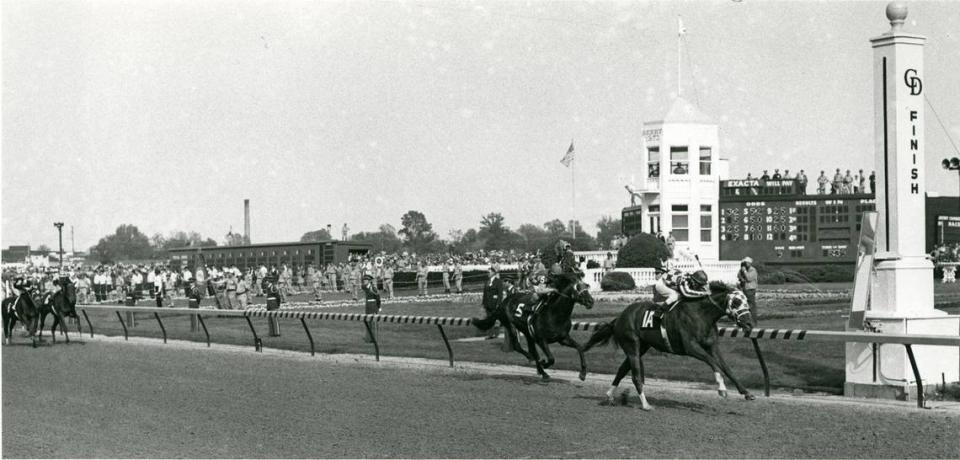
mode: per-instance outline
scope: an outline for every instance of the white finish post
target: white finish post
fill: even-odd
[[[877,210],[875,274],[869,286],[869,303],[864,322],[866,330],[886,333],[960,335],[960,318],[934,309],[933,265],[925,255],[924,88],[923,48],[926,37],[902,32],[902,25],[907,15],[907,7],[898,2],[892,2],[885,8],[892,30],[871,40],[874,53],[875,147],[875,163],[877,174],[876,206]],[[845,395],[854,396],[906,398],[917,387],[908,357],[903,346],[850,343],[846,345],[846,372]],[[942,372],[947,381],[956,381],[960,376],[960,353],[957,348],[916,346],[914,352],[921,377],[927,385],[940,380]]]
[[[877,245],[877,281],[872,287],[872,310],[908,315],[928,314],[933,312],[933,266],[925,255],[925,192],[924,149],[923,47],[926,37],[904,33],[901,29],[907,8],[893,3],[887,9],[892,28],[889,32],[871,40],[874,51],[875,121],[875,162],[878,188],[876,199],[878,214]]]

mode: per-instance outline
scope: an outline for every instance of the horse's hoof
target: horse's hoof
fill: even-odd
[[[718,391],[719,396],[724,399],[728,399],[728,395],[727,391]]]
[[[749,401],[752,401],[756,399],[756,398],[753,394],[747,393],[744,396],[745,399]]]
[[[640,409],[647,412],[653,411],[653,407],[649,405],[645,405],[647,406],[641,406]]]
[[[579,380],[584,381],[587,373],[585,370],[581,370],[578,377],[579,377]]]

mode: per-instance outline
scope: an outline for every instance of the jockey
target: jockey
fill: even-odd
[[[709,295],[708,280],[707,274],[702,270],[698,270],[692,273],[685,273],[679,270],[669,270],[660,277],[656,283],[654,288],[655,292],[665,297],[664,301],[657,304],[662,308],[670,307],[677,303],[681,297],[692,299],[701,298]]]
[[[9,305],[11,309],[15,307],[17,303],[21,298],[35,308],[35,305],[32,299],[30,292],[33,287],[30,282],[30,279],[18,274],[13,282],[11,291],[12,293],[11,297],[15,297],[16,300]]]

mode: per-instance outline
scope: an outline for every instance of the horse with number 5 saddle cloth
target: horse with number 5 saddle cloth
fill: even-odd
[[[623,350],[625,357],[607,393],[608,403],[614,402],[618,385],[629,370],[643,410],[651,410],[643,391],[644,377],[643,354],[651,348],[667,353],[694,357],[710,365],[717,383],[719,396],[726,398],[727,392],[721,370],[747,400],[753,400],[754,396],[747,391],[733,375],[719,351],[717,323],[721,317],[726,316],[735,321],[738,326],[749,332],[754,325],[745,294],[740,290],[720,282],[711,282],[709,296],[697,299],[683,298],[668,310],[662,311],[657,304],[648,301],[631,304],[614,320],[600,326],[583,347],[584,352],[599,344],[604,344],[612,340]]]
[[[486,319],[472,319],[472,323],[481,330],[489,330],[498,318],[507,330],[505,340],[510,341],[512,349],[536,364],[538,374],[545,380],[550,378],[545,369],[556,363],[548,345],[552,343],[557,343],[577,350],[580,360],[581,368],[579,378],[584,381],[586,374],[586,364],[581,346],[570,335],[572,324],[571,317],[574,306],[579,303],[588,309],[592,308],[594,301],[588,290],[588,285],[577,280],[559,288],[557,293],[548,296],[537,310],[529,307],[535,303],[532,293],[522,291],[507,296]],[[523,334],[527,342],[527,351],[521,347],[517,333]],[[545,359],[541,359],[539,348],[545,354]]]

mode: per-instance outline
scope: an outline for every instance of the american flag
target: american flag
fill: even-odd
[[[574,158],[574,145],[572,140],[571,143],[566,153],[560,161],[564,166],[568,167],[573,162]]]

